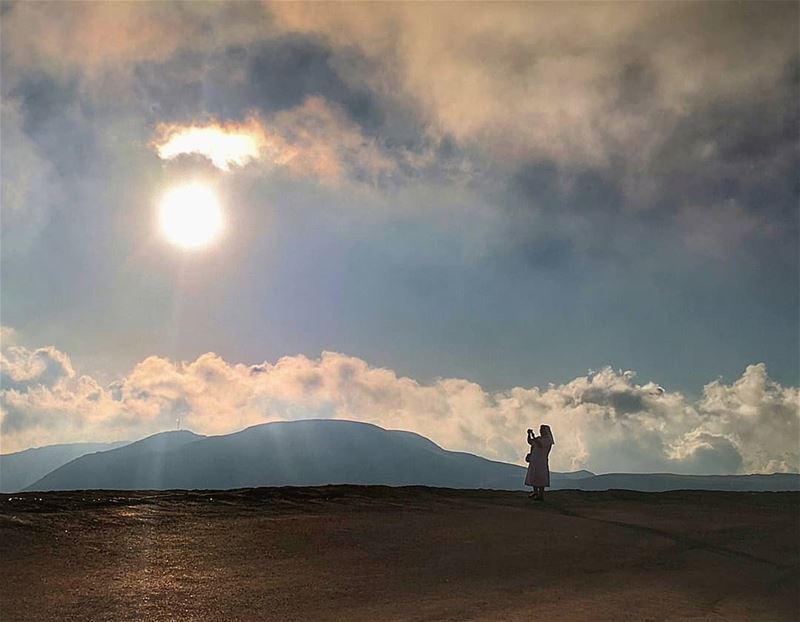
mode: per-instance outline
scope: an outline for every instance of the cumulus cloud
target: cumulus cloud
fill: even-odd
[[[0,399],[2,411],[2,424],[3,448],[7,448],[7,433],[12,439],[17,432],[23,433],[32,426],[47,425],[47,405],[60,403],[65,400],[74,400],[72,387],[67,386],[67,381],[75,376],[69,357],[51,346],[30,350],[22,346],[8,345],[4,342],[0,358]],[[36,399],[42,406],[38,409],[28,409],[25,401],[29,399]],[[63,420],[60,427],[69,426],[75,422]]]
[[[69,358],[52,346],[40,348],[32,351],[24,347],[11,345],[0,352],[0,387],[15,389],[26,389],[32,386],[40,386],[51,387],[68,378],[74,377],[75,373],[73,369]]]
[[[469,451],[494,459],[521,462],[525,429],[544,423],[552,425],[559,442],[551,458],[555,470],[587,468],[599,471],[662,471],[702,473],[800,471],[797,437],[800,432],[799,389],[782,386],[769,379],[764,364],[749,366],[740,379],[729,386],[717,380],[707,385],[697,402],[652,383],[637,383],[635,374],[606,368],[560,385],[490,392],[468,379],[444,378],[425,384],[342,354],[325,351],[317,360],[298,355],[256,365],[232,364],[210,352],[191,362],[174,362],[158,357],[148,357],[117,382],[103,388],[94,378],[75,374],[67,356],[51,347],[32,351],[12,345],[4,354],[3,368],[12,383],[3,385],[0,401],[3,411],[3,443],[6,451],[34,444],[70,440],[130,438],[173,428],[178,418],[184,426],[201,433],[226,433],[266,421],[321,417],[367,421],[389,428],[415,431],[450,449]]]
[[[19,334],[17,330],[10,326],[0,325],[0,348],[4,348],[19,344],[18,343],[19,339]]]

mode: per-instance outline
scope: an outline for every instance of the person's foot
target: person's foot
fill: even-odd
[[[535,499],[537,496],[537,494],[533,492],[532,492],[528,494],[528,498],[533,499]]]

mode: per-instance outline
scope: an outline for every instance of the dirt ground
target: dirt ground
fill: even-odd
[[[407,488],[340,486],[335,487],[198,492],[124,492],[30,493],[6,496],[0,500],[0,620],[337,620],[377,622],[387,620],[588,621],[617,620],[772,621],[800,619],[800,493],[621,492],[553,492],[543,504],[528,500],[524,493]]]

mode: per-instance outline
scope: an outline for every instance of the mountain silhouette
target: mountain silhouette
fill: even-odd
[[[758,474],[740,475],[695,475],[660,473],[608,473],[579,480],[574,487],[584,490],[599,491],[617,489],[633,490],[647,492],[664,492],[672,490],[706,490],[752,492],[759,491],[800,491],[800,475],[793,473]]]
[[[490,460],[467,453],[445,450],[426,438],[411,432],[386,430],[371,424],[339,420],[302,420],[258,425],[232,434],[206,437],[187,431],[164,432],[118,448],[82,456],[52,471],[27,488],[36,491],[92,489],[123,490],[206,489],[227,489],[266,486],[316,486],[330,484],[386,485],[393,486],[415,485],[456,488],[523,489],[525,467]],[[721,490],[800,490],[800,474],[708,476],[661,474],[617,474],[596,475],[587,470],[570,473],[551,473],[552,488],[592,490],[625,489],[651,492],[684,489]]]
[[[115,450],[83,456],[55,470],[31,486],[31,490],[108,489],[222,489],[261,486],[348,484],[418,485],[460,488],[518,489],[524,478],[524,467],[492,461],[466,453],[446,451],[428,439],[410,432],[389,431],[370,424],[336,420],[304,420],[257,425],[229,435],[204,437],[188,432],[165,432]]]
[[[176,450],[206,437],[187,431],[172,431],[157,434],[115,449],[84,455],[64,465],[45,476],[27,489],[44,490],[93,489],[111,488],[116,489],[158,489],[170,487],[161,484],[166,470],[165,460]],[[42,482],[51,480],[57,483],[52,486],[42,486]]]
[[[97,443],[89,442],[51,445],[43,447],[27,449],[22,451],[0,455],[0,492],[15,492],[24,489],[55,469],[79,457],[90,453],[109,450],[125,445],[128,441],[121,441],[112,443]]]

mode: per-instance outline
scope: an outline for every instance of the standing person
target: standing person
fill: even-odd
[[[543,500],[545,487],[550,487],[549,454],[554,443],[553,435],[548,425],[540,425],[540,437],[535,436],[532,429],[527,430],[527,441],[531,448],[528,458],[529,464],[525,480],[525,485],[533,487],[533,492],[528,496],[536,500]]]

